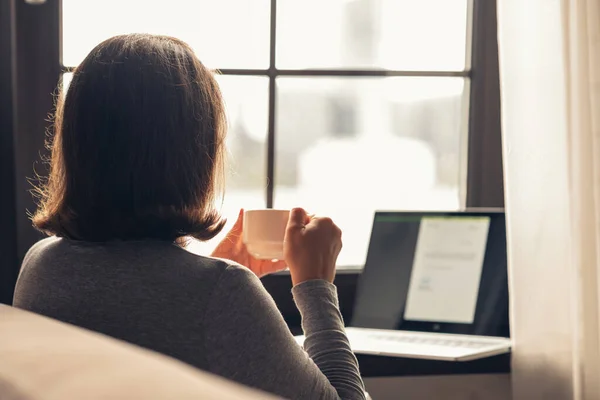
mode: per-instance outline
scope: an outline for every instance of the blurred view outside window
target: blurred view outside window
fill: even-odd
[[[240,208],[287,208],[301,206],[314,213],[331,216],[343,230],[344,247],[338,265],[363,267],[374,210],[380,209],[459,209],[463,177],[464,144],[467,132],[469,87],[468,70],[468,0],[276,0],[276,31],[270,36],[271,0],[180,0],[160,1],[124,0],[63,0],[63,65],[68,68],[76,66],[97,43],[116,34],[139,32],[171,35],[186,40],[208,67],[223,70],[218,80],[225,97],[229,122],[228,144],[229,156],[227,190],[222,209],[232,225]],[[273,121],[274,146],[272,204],[267,204],[269,121]],[[207,254],[223,235],[208,243],[193,243],[191,250]],[[275,100],[272,114],[269,105],[269,86],[274,85]],[[64,82],[67,86],[71,75],[65,73]],[[385,77],[381,70],[390,71]]]

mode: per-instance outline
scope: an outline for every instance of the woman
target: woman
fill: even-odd
[[[169,37],[137,34],[114,37],[96,46],[75,71],[65,99],[57,105],[49,180],[41,192],[42,202],[32,221],[37,228],[52,236],[34,245],[26,255],[16,289],[14,305],[146,347],[233,380],[289,398],[364,399],[364,391],[357,364],[345,336],[333,280],[336,259],[341,248],[341,232],[329,218],[309,217],[303,209],[292,209],[286,233],[284,254],[294,286],[292,293],[303,318],[306,352],[295,342],[269,294],[265,290],[257,277],[284,268],[283,262],[260,262],[251,258],[240,241],[241,218],[210,258],[193,255],[181,247],[184,237],[211,240],[225,224],[213,206],[222,186],[226,121],[222,98],[214,78],[185,43]]]

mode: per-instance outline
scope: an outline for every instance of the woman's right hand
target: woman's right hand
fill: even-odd
[[[341,231],[330,218],[309,216],[303,208],[295,208],[291,210],[286,230],[284,242],[284,258],[290,271],[293,286],[309,280],[321,279],[333,282],[337,257],[342,247]]]

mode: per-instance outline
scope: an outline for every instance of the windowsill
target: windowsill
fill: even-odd
[[[362,273],[364,267],[362,266],[338,266],[340,267],[336,267],[336,275],[340,275],[340,274],[344,275],[349,274],[354,274],[358,275],[358,274]],[[290,274],[289,270],[286,269],[286,270],[278,272],[268,275],[269,276],[289,276]]]

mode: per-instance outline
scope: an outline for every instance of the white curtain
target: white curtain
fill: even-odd
[[[600,399],[600,73],[600,0],[498,0],[499,44],[507,222],[508,233],[512,336],[514,340],[512,379],[514,399]]]

